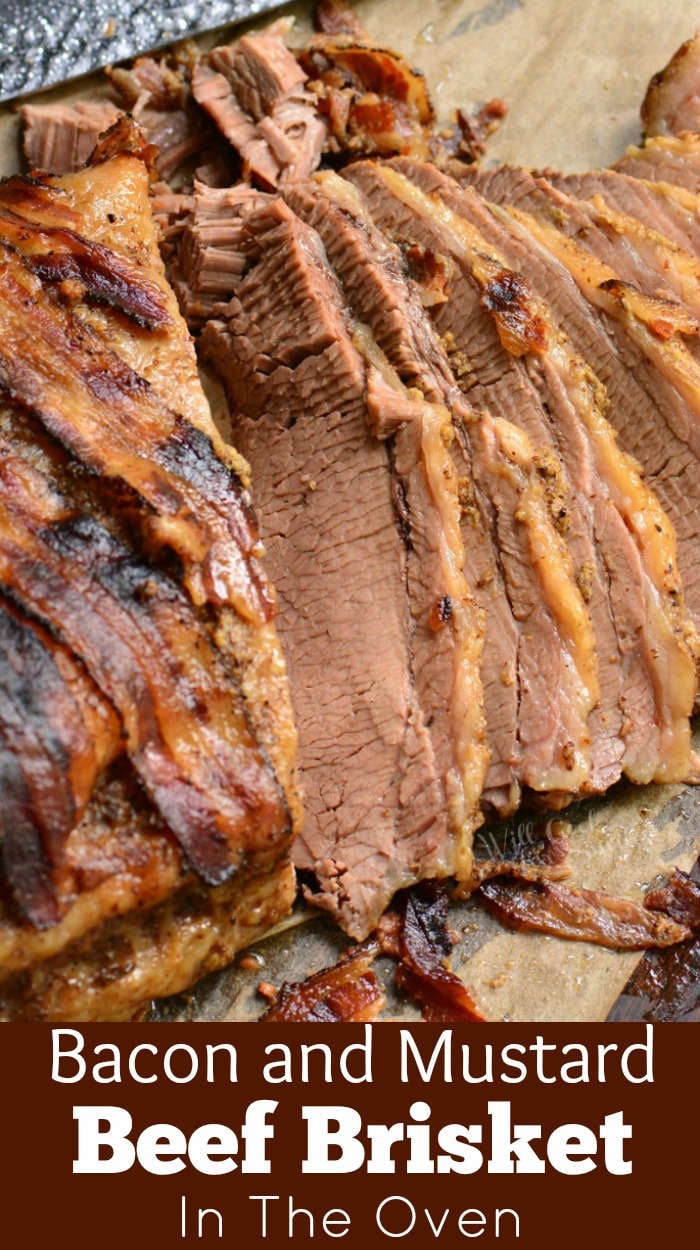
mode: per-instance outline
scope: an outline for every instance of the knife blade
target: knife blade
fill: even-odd
[[[266,11],[281,7],[284,0],[162,0],[155,4],[142,0],[18,0],[0,0],[0,102],[60,83],[113,63],[213,29],[255,17]]]

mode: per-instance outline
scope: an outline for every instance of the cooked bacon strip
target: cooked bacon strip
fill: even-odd
[[[282,984],[275,1001],[261,1019],[265,1023],[292,1022],[368,1022],[375,1019],[385,1004],[384,993],[371,967],[379,951],[377,942],[370,942],[356,948],[352,948],[332,967],[324,969],[301,982]]]
[[[55,179],[50,175],[34,171],[31,175],[23,176],[17,175],[0,181],[0,203],[2,207],[41,227],[52,226],[78,231],[81,224],[79,214],[71,207],[64,194],[57,193],[57,187],[60,183],[60,179]]]
[[[640,961],[608,1016],[609,1020],[697,1021],[700,1017],[700,938],[696,935],[692,940],[676,947],[648,951]],[[700,860],[697,860],[689,875],[676,870],[668,884],[646,895],[645,906],[654,906],[657,902],[672,919],[685,924],[697,934],[700,924]]]
[[[167,326],[169,318],[161,291],[115,253],[98,244],[87,241],[76,232],[67,228],[39,226],[6,208],[0,211],[0,239],[21,253],[33,271],[43,280],[52,284],[73,281],[80,284],[81,292],[88,300],[113,306],[140,325],[155,330]]]
[[[2,743],[2,808],[0,812],[0,844],[4,871],[17,903],[36,928],[44,928],[60,919],[50,869],[56,862],[66,839],[82,816],[98,777],[120,750],[120,725],[111,707],[102,700],[85,671],[37,625],[20,617],[9,605],[0,602],[0,652],[4,659],[0,671],[0,739]]]
[[[663,293],[676,297],[690,315],[685,323],[691,335],[697,332],[696,318],[700,317],[700,261],[688,248],[681,245],[662,231],[627,213],[619,211],[608,205],[600,194],[594,194],[589,202],[571,199],[578,213],[588,215],[602,231],[605,237],[625,241],[625,249],[616,249],[613,255],[625,262],[632,261],[629,273],[624,275],[648,294],[654,296]]]
[[[300,54],[299,60],[317,94],[319,111],[328,117],[332,138],[331,147],[340,152],[384,157],[401,154],[418,156],[429,155],[430,129],[434,113],[424,76],[412,67],[398,54],[386,48],[377,48],[351,37],[317,35]]]
[[[666,884],[651,891],[645,896],[645,906],[652,910],[664,913],[677,923],[685,926],[696,933],[700,930],[700,883],[692,877],[679,869],[675,869],[670,879]]]
[[[483,1022],[485,1018],[460,978],[446,966],[446,958],[454,944],[448,932],[448,896],[446,887],[442,883],[426,882],[406,893],[402,902],[396,952],[399,962],[396,974],[396,984],[419,1002],[424,1019],[431,1022]]]
[[[516,838],[515,843],[508,841],[501,847],[493,837],[492,854],[487,858],[475,857],[471,878],[466,884],[458,886],[456,897],[467,898],[484,882],[499,877],[507,877],[526,882],[561,881],[570,875],[571,871],[568,861],[569,839],[560,821],[548,822],[550,826],[542,840],[521,842]],[[479,841],[482,845],[489,840],[488,830],[479,833]]]
[[[108,349],[102,338],[52,299],[16,253],[0,244],[0,382],[14,399],[37,413],[45,427],[91,469],[128,487],[150,510],[141,520],[146,540],[152,547],[173,549],[183,561],[186,584],[194,603],[232,604],[247,620],[270,620],[274,606],[271,590],[258,563],[259,546],[253,520],[238,479],[227,463],[226,451],[164,406],[145,382]]]
[[[24,461],[6,442],[0,449],[0,581],[10,596],[67,644],[120,715],[129,754],[147,792],[178,839],[193,868],[211,885],[225,881],[242,863],[246,853],[264,848],[288,830],[288,813],[276,779],[251,734],[243,702],[232,686],[231,677],[182,593],[169,579],[139,562],[95,519],[72,515],[40,470]]]
[[[481,886],[480,893],[489,908],[509,927],[546,933],[570,940],[590,942],[615,949],[639,950],[654,947],[671,946],[690,937],[689,929],[630,900],[611,897],[595,891],[546,882],[525,885],[501,879],[486,882]]]

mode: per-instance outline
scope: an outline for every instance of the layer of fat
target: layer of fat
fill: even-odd
[[[454,255],[469,265],[478,281],[482,282],[493,276],[494,271],[509,268],[504,257],[484,239],[480,232],[466,219],[456,213],[437,195],[429,195],[396,170],[381,164],[377,170],[391,192],[418,215],[431,224],[436,225],[443,231],[443,235]]]
[[[484,626],[483,617],[467,584],[464,573],[464,550],[461,536],[457,473],[448,449],[449,437],[452,431],[450,415],[441,405],[422,402],[421,406],[421,440],[425,473],[431,496],[441,519],[441,564],[447,592],[451,599],[456,638],[460,654],[460,680],[454,682],[451,705],[451,715],[456,756],[464,787],[466,811],[472,830],[482,823],[478,814],[489,762],[483,694],[480,675],[484,643]],[[467,857],[462,850],[458,857],[456,876],[467,877],[471,866],[471,852]]]
[[[636,218],[611,208],[601,194],[596,194],[587,202],[580,202],[584,209],[591,205],[596,219],[622,237],[632,240],[635,247],[649,262],[678,297],[696,316],[700,316],[700,263],[696,257],[660,232],[646,225]],[[688,333],[695,333],[699,327],[688,324]]]
[[[125,321],[108,308],[80,305],[74,311],[105,337],[114,351],[136,372],[147,380],[161,399],[173,410],[182,415],[211,439],[219,457],[235,471],[246,485],[249,480],[249,469],[243,458],[224,442],[213,420],[200,380],[194,346],[166,275],[158,244],[157,229],[150,207],[148,171],[142,161],[133,155],[123,154],[94,166],[54,179],[53,184],[59,192],[62,202],[78,215],[79,233],[125,257],[162,292],[170,322],[164,330],[154,332]]]
[[[491,448],[490,471],[507,476],[520,497],[515,520],[525,526],[531,561],[541,586],[544,601],[557,626],[564,645],[570,679],[570,699],[574,714],[574,723],[581,726],[574,748],[573,766],[554,765],[540,778],[526,780],[531,787],[539,791],[575,791],[583,788],[590,774],[590,738],[587,728],[588,717],[599,700],[598,664],[593,626],[575,577],[570,552],[554,528],[542,482],[536,470],[536,452],[525,432],[503,418],[495,418],[483,413],[481,429],[487,446]],[[496,446],[501,454],[495,455]]]

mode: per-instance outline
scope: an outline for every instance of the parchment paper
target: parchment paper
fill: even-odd
[[[700,6],[687,0],[664,4],[654,0],[458,0],[358,0],[357,11],[373,39],[395,47],[426,72],[439,112],[447,117],[451,109],[499,96],[509,105],[509,116],[489,146],[488,161],[557,167],[567,171],[608,165],[639,137],[638,109],[647,81],[700,22]],[[452,960],[491,1019],[521,1021],[603,1020],[640,957],[542,936],[508,933],[475,902],[455,905],[452,925],[462,935]],[[682,787],[650,787],[640,791],[623,783],[605,800],[581,804],[565,815],[571,822],[572,883],[638,898],[655,877],[669,874],[674,864],[689,869],[700,848],[700,791]],[[206,979],[193,992],[156,1008],[154,1019],[209,1020],[255,1019],[263,1007],[255,988],[262,978],[275,983],[299,979],[332,961],[348,942],[327,920],[301,909],[284,930],[259,945],[257,966],[232,968]],[[7,109],[0,116],[0,174],[19,168],[16,118]],[[389,966],[379,968],[388,985],[387,1017],[416,1018],[418,1012],[393,994]],[[52,92],[47,98],[93,97],[106,89],[100,81],[89,81]],[[298,18],[300,39],[308,28],[308,4],[295,4],[286,9]],[[536,836],[535,822],[524,814],[512,824],[521,837]],[[477,850],[487,852],[489,831],[477,834]]]

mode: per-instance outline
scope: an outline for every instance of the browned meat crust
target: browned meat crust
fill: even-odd
[[[4,602],[0,611],[0,646],[4,662],[0,670],[0,744],[4,835],[0,844],[2,870],[15,899],[38,929],[56,923],[61,916],[51,875],[59,860],[64,842],[82,816],[96,782],[121,749],[119,722],[111,707],[103,701],[84,669],[65,648],[58,646],[49,634]]]
[[[205,119],[192,101],[189,84],[193,51],[187,44],[172,53],[157,57],[138,57],[130,68],[116,67],[106,71],[122,102],[157,153],[155,167],[160,178],[170,179],[193,158],[214,145],[214,137]],[[48,163],[44,168],[53,169]]]
[[[241,478],[248,470],[215,431],[196,380],[194,358],[160,265],[147,206],[147,179],[141,141],[126,133],[128,155],[107,155],[120,141],[120,127],[105,141],[99,165],[61,180],[15,181],[0,190],[4,226],[1,385],[18,406],[3,409],[0,496],[0,582],[17,607],[0,614],[7,649],[0,693],[0,753],[15,807],[22,800],[29,824],[8,826],[9,801],[0,821],[5,880],[2,890],[0,995],[8,1018],[126,1018],[151,994],[180,990],[203,971],[219,965],[289,907],[292,883],[287,844],[299,809],[294,792],[294,739],[282,662],[271,619],[274,600],[261,569],[252,513]],[[208,552],[197,514],[208,510],[220,532],[220,558],[201,579]],[[58,266],[79,256],[90,280],[78,289],[73,273],[43,272],[44,257],[53,252]],[[184,575],[157,534],[187,532]],[[101,308],[90,307],[88,296],[111,273],[115,294]],[[147,296],[153,316],[133,318],[137,300]],[[240,612],[229,604],[237,559]],[[237,553],[240,540],[247,546],[250,571]],[[27,323],[28,299],[42,332]],[[27,673],[39,676],[29,701]],[[123,748],[126,760],[109,765]]]
[[[270,619],[273,597],[259,566],[253,518],[238,480],[210,440],[163,405],[151,388],[107,347],[100,336],[49,297],[38,278],[30,273],[16,254],[0,243],[2,294],[0,301],[0,383],[14,399],[37,413],[48,430],[90,469],[121,485],[128,508],[133,494],[148,508],[141,521],[144,542],[156,550],[169,546],[184,561],[185,581],[194,602],[229,603],[251,620]],[[138,451],[134,449],[130,433],[139,429]],[[32,305],[32,322],[26,320],[25,309]]]

